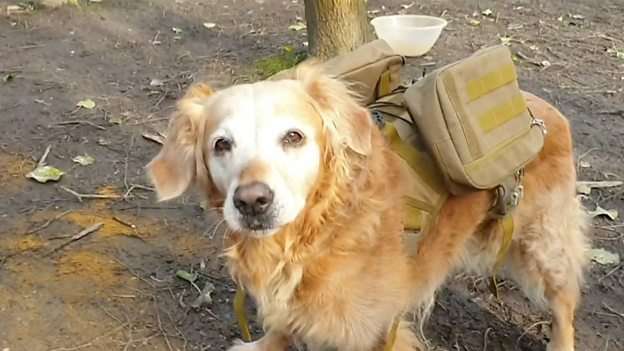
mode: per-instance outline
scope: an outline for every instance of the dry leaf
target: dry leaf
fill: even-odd
[[[500,38],[501,44],[505,45],[506,46],[510,46],[512,38],[507,36],[501,36]]]
[[[123,122],[123,118],[120,116],[113,116],[108,119],[108,122],[112,124],[121,125]]]
[[[162,80],[158,79],[152,79],[150,82],[150,86],[152,86],[159,87],[164,85],[164,82]]]
[[[468,18],[468,23],[473,26],[479,26],[481,22],[481,21],[471,18],[469,20]]]
[[[196,279],[197,281],[198,275],[196,272],[192,273],[182,270],[178,270],[176,273],[176,277],[187,281],[190,283],[194,283]]]
[[[296,31],[300,31],[306,29],[306,24],[302,22],[298,22],[296,23],[291,25],[287,28],[290,30]]]
[[[64,172],[54,167],[50,166],[40,166],[35,169],[27,174],[26,175],[27,178],[31,178],[40,183],[46,183],[49,181],[58,181],[64,174]]]
[[[591,194],[591,189],[598,188],[602,188],[615,187],[620,186],[624,184],[622,181],[578,181],[576,185],[577,193],[587,195]]]
[[[592,218],[594,218],[600,216],[604,216],[608,217],[612,221],[617,219],[619,214],[617,210],[615,209],[607,210],[598,205],[597,205],[595,210],[591,211],[588,212],[588,215]]]
[[[205,284],[205,285],[200,294],[195,301],[191,303],[191,307],[195,308],[199,308],[203,305],[212,303],[212,299],[211,295],[215,290],[215,285],[208,281]]]
[[[577,182],[576,189],[577,194],[588,195],[592,194],[591,193],[591,187],[585,184],[578,184]]]
[[[210,22],[204,22],[203,25],[205,28],[211,29],[216,27],[216,23]]]
[[[143,133],[142,136],[146,139],[160,144],[164,144],[165,139],[166,138],[161,135],[150,133]]]
[[[76,105],[77,106],[81,108],[89,109],[89,110],[93,109],[96,105],[96,103],[91,99],[86,99],[78,102]]]
[[[95,161],[95,159],[91,156],[84,154],[86,155],[80,155],[73,158],[72,161],[79,164],[83,166],[87,166],[93,164]]]
[[[618,253],[614,253],[601,248],[595,248],[590,250],[589,254],[592,261],[602,265],[618,265],[620,262],[620,257]]]
[[[590,168],[591,166],[591,164],[589,162],[582,160],[579,163],[579,167],[582,168]]]

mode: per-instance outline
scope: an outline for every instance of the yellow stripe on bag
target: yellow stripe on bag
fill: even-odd
[[[468,81],[467,86],[467,90],[469,101],[473,101],[486,94],[492,91],[517,79],[515,68],[513,64],[508,64],[481,77]]]
[[[511,99],[492,108],[478,117],[480,128],[487,133],[521,115],[522,113],[527,111],[526,103],[522,95],[518,94]]]
[[[389,70],[385,70],[380,77],[378,88],[378,97],[386,95],[390,93],[391,93],[391,73]]]

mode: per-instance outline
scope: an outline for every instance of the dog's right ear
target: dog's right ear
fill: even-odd
[[[213,94],[213,90],[205,84],[200,83],[190,87],[185,95],[177,104],[177,110],[169,125],[165,142],[159,153],[146,167],[148,175],[155,187],[159,202],[175,198],[183,194],[193,182],[196,175],[196,161],[197,143],[205,124],[206,111],[203,99]]]

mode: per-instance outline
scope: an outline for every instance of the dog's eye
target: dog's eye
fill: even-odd
[[[220,154],[231,151],[232,147],[232,141],[229,139],[224,137],[220,137],[215,140],[213,148],[215,152],[215,153]]]
[[[283,146],[297,146],[301,145],[304,141],[304,136],[300,131],[294,130],[289,130],[283,137],[281,141]]]

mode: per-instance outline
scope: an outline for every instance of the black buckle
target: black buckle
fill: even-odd
[[[371,112],[371,117],[373,121],[377,126],[379,129],[383,129],[385,126],[386,121],[385,120],[382,113],[379,111],[374,110],[372,111]]]

